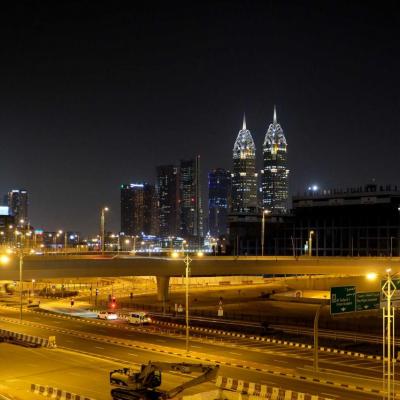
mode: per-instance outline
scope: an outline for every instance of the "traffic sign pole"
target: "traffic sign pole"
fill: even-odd
[[[384,392],[386,389],[386,400],[394,400],[395,392],[394,388],[395,378],[394,368],[395,350],[395,337],[394,324],[395,320],[394,315],[394,308],[392,305],[392,298],[398,286],[393,281],[389,269],[387,272],[387,278],[382,287],[382,292],[386,299],[386,307],[383,308],[383,380]]]

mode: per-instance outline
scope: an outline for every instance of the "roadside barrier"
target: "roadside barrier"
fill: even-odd
[[[232,390],[247,395],[260,397],[272,400],[333,400],[321,396],[287,390],[281,388],[264,385],[252,382],[234,379],[227,377],[217,376],[216,386],[221,389]]]
[[[61,400],[95,400],[95,399],[88,397],[76,394],[53,387],[46,386],[35,384],[31,384],[31,391],[35,394],[40,395],[54,399]]]
[[[43,338],[20,333],[7,330],[3,329],[0,329],[0,336],[7,341],[13,341],[25,343],[29,345],[41,347],[54,348],[56,347],[55,336],[51,336],[48,338]]]
[[[228,336],[235,337],[257,341],[263,342],[304,349],[313,349],[313,345],[289,341],[268,338],[254,335],[250,335],[228,331],[199,327],[191,326],[190,329],[196,331],[207,333],[216,334],[224,336]],[[336,354],[344,355],[352,357],[365,358],[365,359],[381,361],[383,356],[374,355],[370,355],[363,353],[337,349],[321,346],[318,351]],[[184,328],[184,325],[175,323],[167,322],[163,321],[153,320],[153,324],[175,328]],[[398,352],[397,360],[400,360],[400,352]],[[393,362],[396,363],[396,359],[393,359]]]

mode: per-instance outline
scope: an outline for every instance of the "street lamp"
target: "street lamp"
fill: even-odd
[[[310,230],[309,233],[308,250],[308,251],[309,254],[308,254],[311,258],[312,254],[312,238],[315,232],[313,231],[315,230]]]
[[[104,253],[105,249],[105,212],[109,211],[109,208],[107,207],[103,207],[101,210],[101,249],[102,253]]]
[[[271,213],[271,211],[269,210],[262,210],[262,221],[261,238],[261,255],[264,256],[264,246],[265,228],[265,216]]]
[[[390,258],[392,258],[393,252],[393,239],[396,237],[392,236],[390,238]]]
[[[189,354],[189,299],[189,287],[190,265],[192,261],[192,260],[187,253],[185,257],[184,256],[183,261],[185,265],[185,313],[186,333],[186,354]],[[178,252],[173,252],[172,254],[172,258],[178,258],[179,256]],[[203,254],[203,253],[198,251],[197,256],[202,258]]]

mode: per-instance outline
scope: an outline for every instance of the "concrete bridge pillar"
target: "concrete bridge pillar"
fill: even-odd
[[[156,277],[157,285],[157,299],[158,301],[162,301],[164,302],[168,300],[169,288],[169,283],[170,277],[168,276],[158,276]]]

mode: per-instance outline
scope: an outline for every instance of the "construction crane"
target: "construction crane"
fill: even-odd
[[[218,375],[219,365],[194,364],[186,363],[176,363],[154,362],[150,361],[147,365],[143,364],[139,372],[136,371],[131,368],[125,368],[114,370],[110,372],[110,384],[120,386],[120,388],[115,388],[111,390],[111,395],[114,400],[130,399],[143,400],[169,399],[188,388],[214,379]],[[162,384],[162,371],[170,371],[188,374],[195,372],[200,372],[200,375],[182,384],[167,391],[163,391],[157,388]]]

